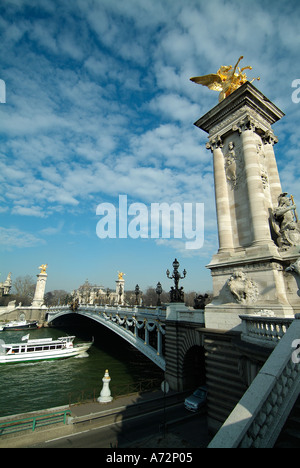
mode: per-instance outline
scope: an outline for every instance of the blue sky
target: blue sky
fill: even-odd
[[[218,103],[218,94],[189,81],[189,77],[216,72],[221,65],[234,64],[240,55],[245,55],[241,66],[252,65],[249,77],[262,77],[255,85],[287,115],[273,127],[279,141],[275,149],[283,189],[299,200],[300,106],[292,101],[292,81],[300,78],[300,2],[223,0],[36,0],[2,0],[0,6],[0,31],[1,39],[0,78],[6,82],[6,103],[0,105],[0,279],[12,272],[14,278],[24,274],[36,275],[41,263],[49,263],[47,290],[58,289],[72,290],[88,279],[93,283],[114,287],[118,269],[126,273],[126,288],[133,288],[137,282],[142,289],[161,281],[165,291],[171,286],[164,273],[176,256],[189,274],[184,282],[185,289],[203,292],[211,287],[210,271],[205,268],[218,248],[211,153],[205,149],[207,135],[192,124]],[[205,242],[201,249],[187,251],[180,239],[99,239],[96,234],[98,204],[108,202],[117,205],[120,193],[127,195],[129,203],[187,202],[205,203]]]

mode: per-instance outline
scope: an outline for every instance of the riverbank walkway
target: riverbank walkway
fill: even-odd
[[[101,404],[95,401],[45,410],[5,417],[0,419],[0,424],[5,422],[16,421],[25,418],[29,418],[42,415],[56,411],[69,411],[67,418],[67,424],[62,423],[41,427],[37,427],[34,431],[30,430],[8,434],[3,433],[0,437],[0,448],[25,448],[37,446],[42,443],[47,441],[90,430],[103,427],[107,425],[116,424],[141,414],[145,414],[177,404],[184,401],[186,394],[182,393],[171,392],[164,398],[162,392],[158,390],[144,393],[137,393],[116,398],[111,403]],[[168,426],[176,423],[182,420],[186,421],[193,418],[194,414],[186,412],[183,417],[181,410],[177,417],[168,422]],[[209,441],[209,434],[206,435],[206,428],[204,423],[204,435]],[[178,446],[178,439],[172,441]],[[174,439],[174,435],[170,435],[168,439]],[[139,447],[144,446],[141,440]]]

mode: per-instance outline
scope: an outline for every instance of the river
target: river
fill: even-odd
[[[127,384],[131,384],[145,379],[156,378],[163,380],[163,374],[161,370],[145,357],[111,331],[91,320],[79,318],[65,323],[63,327],[57,328],[45,328],[30,331],[30,339],[35,339],[49,337],[56,338],[67,334],[76,336],[76,341],[90,341],[93,335],[95,340],[86,357],[61,360],[5,365],[0,365],[0,417],[66,405],[77,400],[81,395],[92,396],[95,389],[97,398],[102,388],[102,379],[107,368],[112,379],[110,384],[112,391],[125,388]],[[0,339],[8,343],[20,342],[22,336],[28,332],[6,332],[0,332]]]

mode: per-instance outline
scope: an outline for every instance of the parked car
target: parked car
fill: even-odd
[[[202,386],[195,390],[193,394],[186,398],[185,401],[184,405],[187,410],[195,412],[205,405],[207,397],[207,388],[206,386]]]

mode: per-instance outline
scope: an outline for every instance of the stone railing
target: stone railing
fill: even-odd
[[[242,321],[242,331],[241,340],[260,345],[266,347],[275,347],[285,334],[293,321],[293,318],[285,318],[266,316],[257,316],[241,315],[240,317]]]
[[[106,312],[117,313],[120,315],[128,315],[128,314],[141,316],[142,315],[150,315],[157,316],[161,318],[166,316],[166,307],[147,307],[135,306],[109,305],[103,305],[83,304],[79,304],[77,311],[80,312],[80,310],[89,310],[97,312],[102,311]],[[48,313],[53,314],[59,311],[66,311],[70,309],[70,305],[65,305],[61,306],[53,306],[48,308]]]
[[[271,448],[275,443],[291,410],[300,394],[300,358],[295,359],[296,347],[300,340],[300,320],[295,318],[284,335],[280,340],[259,373],[209,445],[209,448]]]

